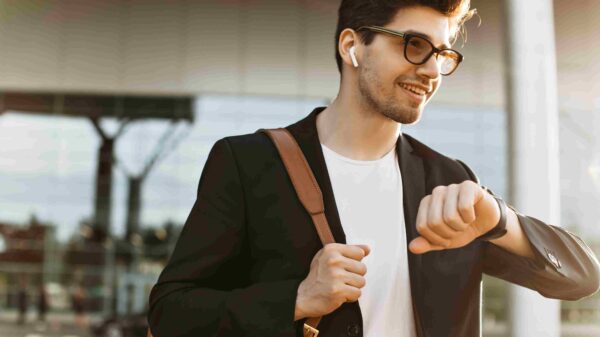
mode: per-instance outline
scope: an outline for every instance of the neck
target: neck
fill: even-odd
[[[400,124],[386,117],[378,111],[373,111],[366,108],[354,99],[345,99],[340,94],[327,108],[317,115],[317,130],[321,144],[346,157],[356,160],[375,160],[381,158],[394,148],[400,132]],[[359,95],[348,95],[353,98]]]

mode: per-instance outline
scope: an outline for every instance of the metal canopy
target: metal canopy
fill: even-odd
[[[78,117],[86,117],[94,119],[109,117],[121,119],[153,119],[184,120],[193,123],[193,96],[151,96],[84,94],[8,92],[0,92],[0,114],[7,111],[16,111],[24,113],[59,115]]]

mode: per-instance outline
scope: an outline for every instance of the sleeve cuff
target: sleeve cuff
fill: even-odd
[[[302,327],[301,320],[295,322],[294,318],[297,290],[302,280],[298,279],[280,281],[262,282],[243,289],[234,290],[226,303],[226,312],[222,324],[231,325],[232,330],[239,330],[248,336],[278,336],[293,337],[297,336],[298,326]]]

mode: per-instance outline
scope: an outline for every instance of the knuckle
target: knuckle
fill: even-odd
[[[333,296],[338,296],[341,292],[341,287],[339,285],[335,284],[331,284],[329,287],[329,294]]]
[[[458,210],[461,212],[467,212],[469,211],[469,207],[468,203],[464,202],[460,202],[458,206]]]
[[[332,252],[336,250],[336,244],[334,243],[328,243],[330,244],[326,244],[322,249],[323,251],[328,253]]]
[[[433,194],[438,194],[444,192],[447,188],[446,186],[440,185],[438,186],[436,186],[432,191]]]
[[[443,225],[443,223],[441,219],[435,219],[435,220],[431,222],[429,226],[434,229],[438,229],[442,227]]]
[[[471,212],[472,208],[467,205],[460,205],[458,209],[458,210],[463,217],[466,216],[469,218],[471,218]]]
[[[341,259],[337,256],[332,256],[327,259],[327,265],[333,267],[337,266],[341,261]]]
[[[458,223],[459,221],[458,217],[456,213],[455,213],[448,215],[444,215],[443,218],[444,222],[448,224],[453,223]]]

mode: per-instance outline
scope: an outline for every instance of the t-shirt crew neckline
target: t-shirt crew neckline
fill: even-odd
[[[323,144],[321,144],[322,148],[326,151],[333,157],[337,159],[351,164],[358,165],[368,166],[372,165],[376,165],[387,160],[395,155],[396,145],[386,154],[382,157],[378,159],[372,160],[357,160],[346,157],[334,151]]]

